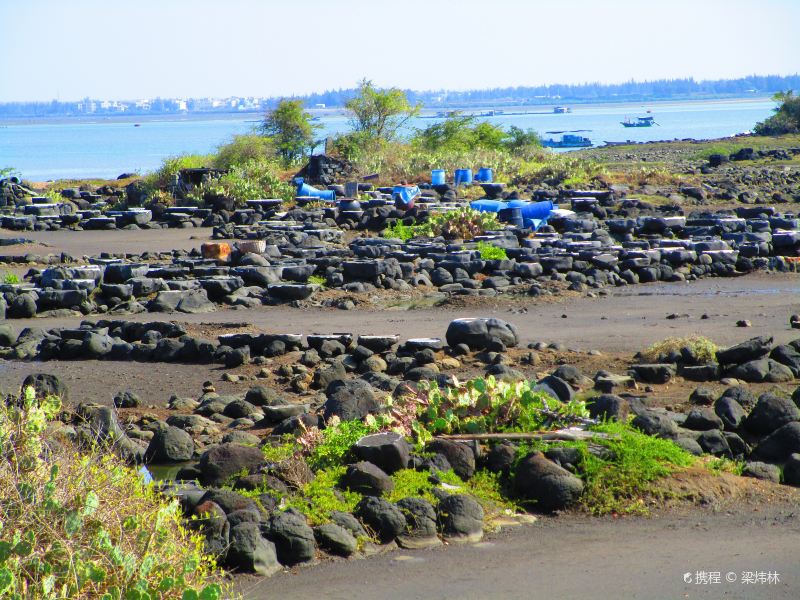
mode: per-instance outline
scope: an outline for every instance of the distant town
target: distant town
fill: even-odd
[[[779,75],[751,76],[745,78],[696,81],[691,78],[609,84],[595,83],[573,84],[557,84],[529,87],[515,87],[460,91],[424,91],[404,90],[412,103],[419,103],[428,108],[466,107],[491,105],[498,107],[521,105],[574,104],[608,102],[633,102],[644,101],[760,97],[787,90],[800,90],[800,74],[784,76]],[[131,100],[106,100],[90,98],[75,101],[15,102],[0,103],[0,119],[51,117],[190,114],[205,113],[261,113],[275,106],[281,97],[230,96],[223,98],[151,98]],[[292,97],[302,99],[308,109],[341,108],[356,92],[355,87]]]

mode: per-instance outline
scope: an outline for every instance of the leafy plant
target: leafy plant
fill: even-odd
[[[508,257],[505,249],[498,247],[486,242],[478,242],[477,249],[479,252],[482,260],[494,260],[507,259]]]
[[[57,418],[61,404],[56,396],[37,397],[32,387],[27,387],[21,396],[0,405],[0,594],[15,598],[198,598],[213,599],[223,597],[213,561],[202,554],[202,538],[188,534],[183,528],[178,500],[167,500],[146,484],[135,470],[122,463],[109,449],[95,448],[83,453],[65,441],[51,446],[47,426]]]
[[[308,463],[313,470],[325,469],[342,464],[343,458],[347,455],[354,444],[363,436],[378,431],[379,427],[373,420],[371,424],[356,420],[348,421],[340,421],[336,416],[328,422],[326,429],[322,430],[318,443],[307,449]]]
[[[12,272],[8,272],[3,275],[2,282],[5,284],[19,284],[21,280],[20,280],[19,276]]]
[[[432,214],[429,218],[429,226],[433,235],[441,235],[447,239],[459,239],[468,240],[500,227],[495,213],[477,211],[468,207],[463,207],[452,211]]]
[[[491,375],[485,378],[478,378],[442,390],[435,381],[422,381],[418,387],[419,391],[414,398],[420,425],[433,434],[442,433],[473,433],[515,431],[535,431],[572,424],[588,420],[588,410],[582,400],[563,403],[546,393],[534,390],[534,384],[528,381],[508,382],[497,380]]]
[[[322,286],[320,287],[325,287],[327,282],[326,278],[320,275],[311,275],[308,279],[308,283],[315,285]]]
[[[306,484],[297,492],[285,497],[285,506],[297,509],[305,515],[312,525],[318,525],[329,521],[331,513],[335,511],[352,512],[362,496],[357,493],[335,487],[347,468],[342,465],[334,465],[316,472],[314,480]]]

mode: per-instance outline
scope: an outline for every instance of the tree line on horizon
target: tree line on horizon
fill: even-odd
[[[537,104],[639,101],[646,100],[724,97],[774,93],[789,90],[800,90],[800,74],[783,76],[779,75],[750,76],[734,79],[702,80],[698,81],[693,78],[663,79],[648,81],[631,81],[612,84],[596,82],[577,84],[558,84],[481,89],[462,91],[436,90],[424,91],[404,90],[409,102],[431,108],[460,106],[491,103],[496,104]],[[72,116],[86,113],[79,108],[82,102],[61,102],[54,100],[45,102],[16,102],[0,103],[0,117],[17,117]],[[304,95],[283,96],[264,99],[259,107],[249,113],[276,107],[282,98],[301,100],[309,109],[321,104],[331,108],[345,107],[358,93],[358,86]],[[123,114],[135,115],[180,112],[179,103],[171,99],[155,98],[149,110],[130,109]],[[194,109],[190,98],[188,112],[237,112],[230,108]],[[92,114],[115,114],[99,110]]]

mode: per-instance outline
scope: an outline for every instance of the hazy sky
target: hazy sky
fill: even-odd
[[[730,78],[752,74],[792,74],[800,70],[800,0],[394,0],[0,0],[0,101],[94,98],[132,99],[149,97],[270,96],[351,87],[364,76],[380,85],[419,89],[461,89],[595,81],[611,82],[692,76],[698,79]]]

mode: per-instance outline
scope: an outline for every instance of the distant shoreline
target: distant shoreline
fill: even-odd
[[[6,118],[0,117],[0,127],[5,126],[69,124],[130,123],[200,121],[253,121],[254,125],[263,117],[262,111],[238,111],[233,112],[176,113],[129,115],[110,115]],[[597,101],[589,103],[564,101],[545,104],[524,104],[482,103],[471,105],[423,108],[421,113],[428,115],[444,111],[473,111],[488,110],[502,106],[502,110],[517,111],[528,109],[544,110],[557,106],[589,108],[593,107],[652,106],[675,104],[687,105],[716,103],[721,104],[735,104],[749,102],[771,101],[772,96],[742,96],[701,99],[660,99],[633,101]],[[316,116],[345,116],[345,109],[340,107],[322,109],[308,108],[308,112]]]

